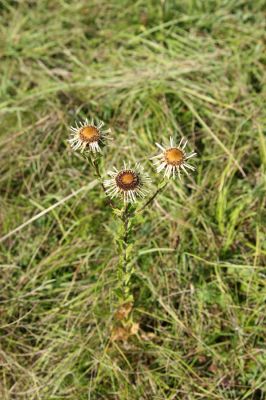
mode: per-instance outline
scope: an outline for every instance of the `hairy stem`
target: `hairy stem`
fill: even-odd
[[[128,298],[130,294],[130,280],[132,271],[129,270],[128,265],[128,256],[127,252],[129,243],[128,244],[129,236],[129,221],[131,216],[129,212],[129,205],[127,204],[126,203],[124,211],[121,218],[122,220],[123,226],[122,251],[122,264],[123,280],[122,284],[123,286],[123,290],[124,300],[126,301]]]

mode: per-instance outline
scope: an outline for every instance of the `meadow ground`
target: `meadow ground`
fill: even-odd
[[[265,36],[265,2],[260,0],[182,1],[121,0],[101,1],[14,1],[2,0],[0,7],[1,138],[0,163],[1,290],[0,315],[0,400],[100,400],[183,400],[265,399],[266,388],[265,321],[265,245],[263,235],[266,148],[263,133],[265,122]],[[156,154],[154,143],[175,134],[187,136],[198,153],[197,172],[180,182],[171,182],[168,188],[149,208],[135,231],[134,319],[139,325],[139,330],[126,341],[109,340],[114,322],[114,290],[116,286],[117,253],[113,244],[114,226],[111,213],[92,172],[78,154],[73,154],[67,143],[69,125],[76,119],[96,115],[112,127],[114,140],[105,152],[107,166],[122,164],[123,160],[140,160],[152,174],[149,156]]]

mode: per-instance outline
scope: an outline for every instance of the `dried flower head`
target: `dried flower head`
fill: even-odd
[[[114,171],[109,171],[108,174],[110,177],[110,179],[104,181],[104,185],[106,189],[107,194],[112,198],[118,196],[123,197],[125,203],[130,202],[135,202],[138,196],[144,198],[149,191],[145,187],[150,181],[148,174],[144,172],[143,167],[138,163],[135,164],[134,168],[132,168],[124,162],[124,168],[119,171],[114,167]]]
[[[73,150],[80,150],[82,154],[85,150],[90,151],[94,153],[101,152],[101,148],[104,144],[105,140],[107,139],[108,135],[111,131],[111,129],[104,130],[100,129],[104,126],[104,121],[100,121],[95,124],[93,118],[90,124],[87,118],[82,122],[76,122],[76,127],[71,127],[70,129],[72,133],[70,139],[68,140]]]
[[[195,167],[189,164],[187,161],[188,160],[196,155],[196,152],[186,153],[185,148],[188,141],[183,138],[179,142],[178,146],[175,145],[172,136],[170,139],[170,145],[165,147],[157,143],[156,142],[156,146],[162,151],[160,153],[151,159],[155,159],[154,164],[156,166],[158,174],[159,173],[164,170],[164,177],[171,178],[171,174],[174,179],[177,173],[181,180],[181,171],[183,171],[188,175],[187,169],[194,171]]]

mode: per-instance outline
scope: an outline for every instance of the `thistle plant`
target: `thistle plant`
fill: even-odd
[[[92,167],[104,193],[107,197],[115,219],[117,222],[116,242],[119,255],[119,262],[117,266],[117,287],[116,291],[117,307],[116,317],[127,326],[133,326],[130,320],[131,312],[134,301],[132,291],[132,277],[134,273],[134,238],[133,231],[139,217],[144,211],[165,188],[170,179],[175,179],[177,175],[181,181],[182,172],[188,175],[190,171],[194,171],[195,167],[187,162],[197,154],[193,152],[187,153],[186,148],[188,141],[182,138],[177,146],[171,136],[169,145],[156,144],[161,153],[150,158],[156,168],[157,173],[162,174],[162,179],[156,186],[155,192],[151,192],[151,178],[140,163],[131,164],[124,162],[122,167],[115,166],[110,170],[105,170],[103,149],[110,138],[111,129],[103,130],[104,123],[100,121],[95,122],[86,120],[76,123],[76,127],[71,127],[71,135],[69,142],[74,151],[79,151],[84,158]]]

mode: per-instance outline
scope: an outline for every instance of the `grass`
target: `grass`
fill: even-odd
[[[43,0],[14,2],[6,0],[1,2],[0,47],[1,94],[0,181],[1,201],[0,214],[1,302],[0,389],[1,399],[62,400],[133,400],[264,399],[266,395],[265,318],[265,218],[265,179],[266,147],[263,132],[265,121],[265,33],[264,2],[259,0],[179,1],[80,0],[76,2]],[[109,340],[114,320],[114,289],[116,285],[117,256],[113,246],[114,224],[110,211],[92,173],[79,155],[72,153],[67,145],[68,127],[77,118],[96,116],[107,122],[114,132],[114,140],[105,155],[108,167],[126,160],[141,160],[152,174],[148,157],[155,153],[154,142],[167,137],[173,132],[187,136],[198,153],[197,172],[182,183],[174,182],[149,209],[136,229],[136,268],[133,285],[135,298],[134,320],[139,323],[138,333],[123,342]]]

